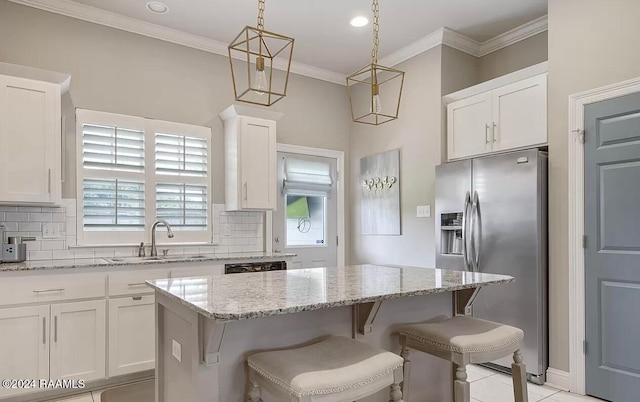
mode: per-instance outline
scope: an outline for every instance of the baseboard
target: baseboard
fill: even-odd
[[[552,368],[548,368],[546,374],[546,385],[552,386],[552,387],[566,391],[570,391],[570,373],[568,372]]]

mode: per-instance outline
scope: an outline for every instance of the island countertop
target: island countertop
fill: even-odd
[[[223,320],[239,320],[278,315],[406,297],[470,289],[494,284],[514,282],[514,278],[510,276],[485,273],[409,267],[393,267],[370,265],[354,265],[341,267],[300,269],[243,274],[237,274],[151,280],[146,282],[157,292],[166,296],[210,319]]]

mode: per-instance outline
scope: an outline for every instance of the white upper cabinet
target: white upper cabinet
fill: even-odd
[[[31,203],[46,204],[59,203],[61,198],[61,94],[68,86],[69,77],[58,73],[50,73],[34,69],[0,63],[0,203]]]
[[[226,209],[230,211],[255,210],[275,210],[277,205],[276,164],[276,121],[282,114],[235,105],[228,108],[220,114],[225,126],[225,162],[226,178],[225,199]]]
[[[461,159],[490,153],[545,145],[547,141],[547,73],[530,75],[544,66],[535,66],[527,69],[476,86],[445,97],[445,102],[450,102],[447,106],[447,160]]]
[[[502,87],[492,91],[493,137],[493,151],[499,151],[545,144],[547,140],[547,75],[545,74]]]
[[[491,93],[483,93],[448,105],[447,123],[449,132],[448,141],[448,151],[449,159],[463,158],[480,154],[491,151],[490,132],[491,128],[487,119],[491,114]]]

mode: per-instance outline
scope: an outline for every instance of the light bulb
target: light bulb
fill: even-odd
[[[265,71],[264,66],[264,58],[259,56],[256,60],[255,86],[255,93],[259,95],[263,95],[265,90],[268,88],[267,80]]]
[[[374,95],[373,96],[373,100],[372,105],[373,103],[372,111],[370,112],[378,114],[382,112],[382,105],[380,99],[380,95],[378,94]]]
[[[382,112],[382,106],[379,93],[379,89],[378,84],[373,84],[372,87],[372,102],[371,113],[375,113],[378,114]]]

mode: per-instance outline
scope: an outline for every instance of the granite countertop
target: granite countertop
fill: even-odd
[[[514,278],[510,276],[464,271],[443,270],[430,268],[390,267],[370,265],[353,265],[343,267],[299,269],[254,273],[152,280],[146,282],[155,290],[209,318],[223,320],[239,320],[292,313],[390,299],[439,293],[496,284],[513,282]]]
[[[103,267],[117,267],[158,264],[205,262],[226,261],[224,262],[236,261],[287,258],[296,256],[296,254],[286,253],[238,253],[234,254],[202,254],[191,256],[143,257],[114,257],[92,258],[61,260],[29,261],[18,263],[0,263],[0,272],[61,269]]]

